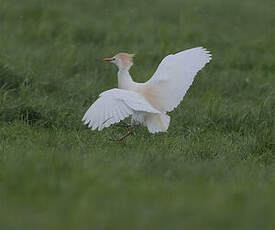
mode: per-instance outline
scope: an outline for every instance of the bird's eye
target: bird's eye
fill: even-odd
[[[115,59],[117,58],[113,58],[113,61],[117,60]]]

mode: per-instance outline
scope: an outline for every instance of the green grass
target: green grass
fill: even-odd
[[[0,7],[0,230],[27,229],[121,229],[266,229],[275,229],[275,115],[275,2],[271,0],[233,0],[229,1],[209,0],[202,1],[160,0],[147,1],[75,0],[60,1],[52,0],[2,0]],[[100,92],[117,86],[116,67],[102,62],[103,58],[124,51],[137,54],[131,73],[136,81],[144,81],[152,75],[161,59],[167,54],[196,46],[205,46],[213,53],[213,60],[198,76],[179,107],[170,114],[172,119],[168,133],[152,135],[143,127],[137,129],[135,134],[121,143],[110,142],[109,137],[117,136],[125,132],[121,128],[113,126],[100,132],[88,130],[80,121],[84,113]]]

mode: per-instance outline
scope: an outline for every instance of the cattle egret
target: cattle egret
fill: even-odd
[[[211,59],[211,53],[202,47],[197,47],[166,56],[161,62],[152,77],[146,83],[138,83],[133,81],[129,71],[133,63],[134,54],[120,53],[111,58],[105,58],[104,61],[114,63],[118,68],[118,88],[108,90],[100,94],[98,99],[93,103],[83,117],[83,122],[93,130],[98,129],[99,131],[106,127],[119,122],[131,115],[131,125],[128,126],[128,132],[117,140],[121,140],[127,136],[133,131],[133,127],[137,124],[141,124],[147,127],[150,133],[166,132],[169,126],[170,121],[170,117],[166,112],[170,112],[179,105],[193,81],[195,76]]]

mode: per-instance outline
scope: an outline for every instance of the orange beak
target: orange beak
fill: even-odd
[[[104,58],[104,61],[112,61],[114,59],[112,58]]]

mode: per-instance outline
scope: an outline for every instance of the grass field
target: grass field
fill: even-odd
[[[275,18],[275,0],[206,0],[202,1],[182,0],[125,1],[95,0],[2,0],[0,6],[0,230],[59,229],[212,229],[261,229],[268,230],[275,229]],[[81,117],[100,92],[117,86],[116,68],[112,65],[104,63],[102,59],[113,55],[120,51],[136,53],[135,64],[131,72],[135,81],[144,81],[152,75],[161,59],[167,54],[197,46],[205,46],[213,53],[213,60],[198,76],[179,107],[170,114],[172,119],[168,133],[152,135],[143,127],[138,128],[133,136],[120,143],[109,142],[109,138],[122,134],[124,130],[116,125],[99,132],[89,130],[82,124]]]

